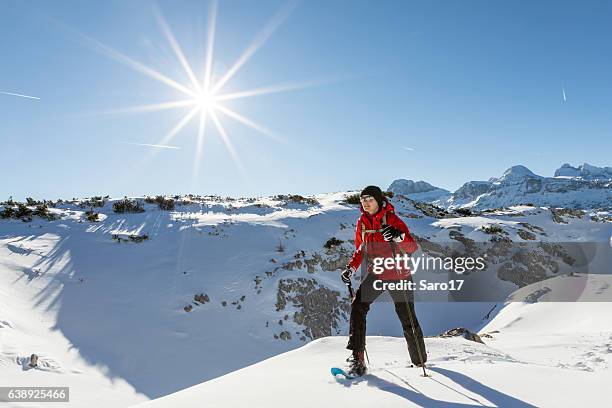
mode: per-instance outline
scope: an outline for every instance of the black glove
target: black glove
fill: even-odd
[[[391,225],[387,225],[383,227],[382,231],[383,237],[385,241],[389,241],[394,240],[399,237],[404,233]]]
[[[341,278],[343,282],[347,285],[351,283],[351,278],[353,274],[353,271],[348,265],[343,271],[341,274]]]

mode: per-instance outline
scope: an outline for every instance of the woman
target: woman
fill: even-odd
[[[410,280],[410,270],[396,266],[386,269],[381,273],[374,273],[372,266],[374,258],[395,258],[399,255],[408,255],[416,251],[417,245],[405,223],[395,213],[393,207],[377,186],[367,186],[360,194],[360,206],[361,214],[356,226],[355,245],[356,249],[349,263],[342,273],[342,280],[349,285],[353,274],[363,262],[362,281],[351,304],[349,341],[346,348],[353,351],[348,361],[351,365],[348,373],[354,376],[361,376],[367,371],[364,356],[366,333],[366,316],[372,302],[384,292],[374,281],[396,282]],[[401,323],[412,363],[416,366],[423,367],[427,359],[422,332],[415,313],[412,292],[408,290],[389,290],[395,305],[395,309]]]

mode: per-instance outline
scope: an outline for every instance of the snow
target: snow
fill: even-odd
[[[78,349],[57,327],[57,312],[60,304],[53,301],[54,295],[59,287],[50,288],[46,293],[45,288],[48,283],[43,275],[50,272],[46,268],[33,265],[25,260],[29,258],[39,259],[58,243],[59,237],[53,234],[44,233],[35,239],[33,236],[6,240],[4,236],[1,241],[7,245],[1,252],[2,266],[0,270],[0,376],[2,380],[2,386],[70,386],[70,396],[73,406],[124,406],[147,400],[145,396],[139,393],[124,379],[112,376],[103,364],[93,364],[82,356]],[[40,356],[39,367],[33,369],[28,366],[30,355],[34,352]],[[88,320],[86,315],[82,315],[77,322],[85,328],[95,323]],[[69,261],[63,257],[56,260],[55,267],[60,269]],[[34,405],[13,403],[7,406],[22,407],[30,407]],[[60,406],[69,404],[55,403]]]
[[[480,330],[486,345],[461,338],[426,338],[430,377],[422,377],[420,369],[408,366],[405,341],[399,338],[368,336],[367,347],[371,362],[368,375],[352,381],[331,378],[330,366],[342,365],[348,351],[344,349],[347,339],[339,336],[320,339],[298,349],[176,393],[136,406],[142,408],[194,407],[204,405],[230,407],[256,406],[283,407],[290,403],[292,407],[334,406],[369,407],[374,406],[397,407],[415,406],[432,407],[440,406],[541,407],[608,406],[612,403],[612,392],[609,387],[612,376],[612,329],[609,325],[612,303],[539,303],[529,304],[512,302],[505,305],[495,318]],[[590,285],[591,291],[611,289],[612,275],[591,277],[598,285]],[[552,290],[560,290],[569,283],[566,279]]]
[[[421,369],[408,367],[405,357],[407,353],[404,339],[372,336],[368,338],[368,351],[372,361],[368,375],[353,381],[334,380],[329,369],[335,364],[341,365],[347,354],[345,337],[335,337],[316,340],[297,350],[289,352],[224,376],[159,399],[136,406],[140,408],[200,407],[205,406],[239,407],[250,406],[283,407],[289,404],[293,407],[334,406],[369,407],[375,406],[394,407],[418,406],[422,407],[471,406],[509,407],[545,407],[600,406],[612,401],[607,385],[612,378],[609,371],[595,373],[577,369],[558,367],[518,359],[495,348],[460,338],[443,339],[431,338],[425,340],[431,366],[428,370],[431,378],[421,377]],[[530,344],[527,340],[523,340],[522,345]]]
[[[418,370],[406,369],[406,351],[400,328],[391,303],[374,304],[368,317],[368,337],[373,376],[351,385],[337,383],[328,372],[331,365],[344,362],[347,325],[344,319],[328,338],[307,342],[294,334],[305,327],[283,317],[296,311],[292,305],[276,311],[277,287],[280,279],[307,278],[346,297],[346,289],[335,271],[279,268],[303,250],[306,256],[324,255],[323,244],[333,236],[350,248],[359,209],[343,202],[354,191],[315,195],[316,204],[269,197],[246,199],[224,199],[217,197],[186,201],[173,211],[162,211],[152,204],[146,204],[144,214],[115,214],[111,202],[99,209],[101,222],[87,223],[79,203],[68,203],[49,210],[61,218],[51,222],[35,217],[32,222],[0,219],[0,374],[4,385],[58,385],[71,386],[71,407],[126,407],[151,400],[151,404],[191,404],[210,400],[210,406],[267,406],[304,405],[353,402],[357,407],[376,402],[379,406],[469,404],[511,405],[518,400],[539,406],[578,401],[569,393],[571,381],[601,398],[592,374],[597,373],[609,381],[609,330],[602,319],[611,313],[606,303],[590,303],[573,318],[585,324],[559,334],[543,323],[563,323],[550,317],[556,310],[550,302],[519,308],[513,303],[496,307],[493,322],[483,318],[495,303],[420,303],[415,306],[424,332],[429,336],[460,325],[473,330],[503,328],[483,345],[460,339],[426,339],[434,372],[432,379],[418,377]],[[589,212],[583,217],[563,217],[567,224],[555,224],[547,207],[517,206],[479,216],[437,219],[424,215],[409,201],[396,196],[392,201],[415,235],[437,241],[447,241],[451,227],[478,241],[488,238],[480,228],[497,223],[514,239],[522,221],[543,228],[548,235],[541,240],[611,243],[612,223],[591,221]],[[40,356],[39,368],[31,369],[26,365],[32,352]],[[201,292],[211,297],[208,303],[195,305],[192,298]],[[517,288],[510,282],[495,282],[506,295]],[[272,337],[283,329],[294,335],[286,342]],[[553,379],[563,388],[558,395],[544,378]],[[150,239],[137,243],[128,237],[146,234]],[[537,339],[527,338],[534,327],[542,327]],[[262,277],[261,293],[254,288],[256,277]],[[543,347],[551,347],[551,353],[537,354]],[[424,394],[413,391],[397,375]],[[194,308],[188,314],[183,308],[189,304]],[[285,252],[276,250],[281,241]],[[570,317],[570,310],[557,309]],[[10,404],[16,408],[32,404]]]

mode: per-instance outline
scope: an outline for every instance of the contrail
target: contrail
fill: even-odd
[[[566,102],[566,96],[564,88],[562,88],[563,98],[564,102]]]
[[[147,144],[128,142],[121,142],[124,144],[134,145],[141,146],[157,148],[176,149],[180,149],[179,147],[175,146],[162,145],[152,144]]]
[[[409,147],[403,147],[404,150],[410,151],[414,151],[416,149]]]
[[[0,91],[0,94],[10,95],[12,96],[16,96],[24,98],[34,99],[38,100],[42,99],[39,97],[31,96],[15,93],[8,92],[4,91]]]

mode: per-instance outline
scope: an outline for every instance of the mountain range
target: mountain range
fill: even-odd
[[[425,201],[446,209],[464,208],[478,211],[483,210],[525,204],[541,206],[580,209],[610,208],[612,204],[612,167],[598,167],[585,163],[576,168],[566,163],[556,170],[553,177],[538,176],[526,167],[521,165],[512,166],[499,177],[492,177],[485,181],[468,181],[452,193],[444,189],[433,186],[423,181],[415,182],[403,179],[394,180],[387,190],[396,194],[400,194],[417,201]]]

